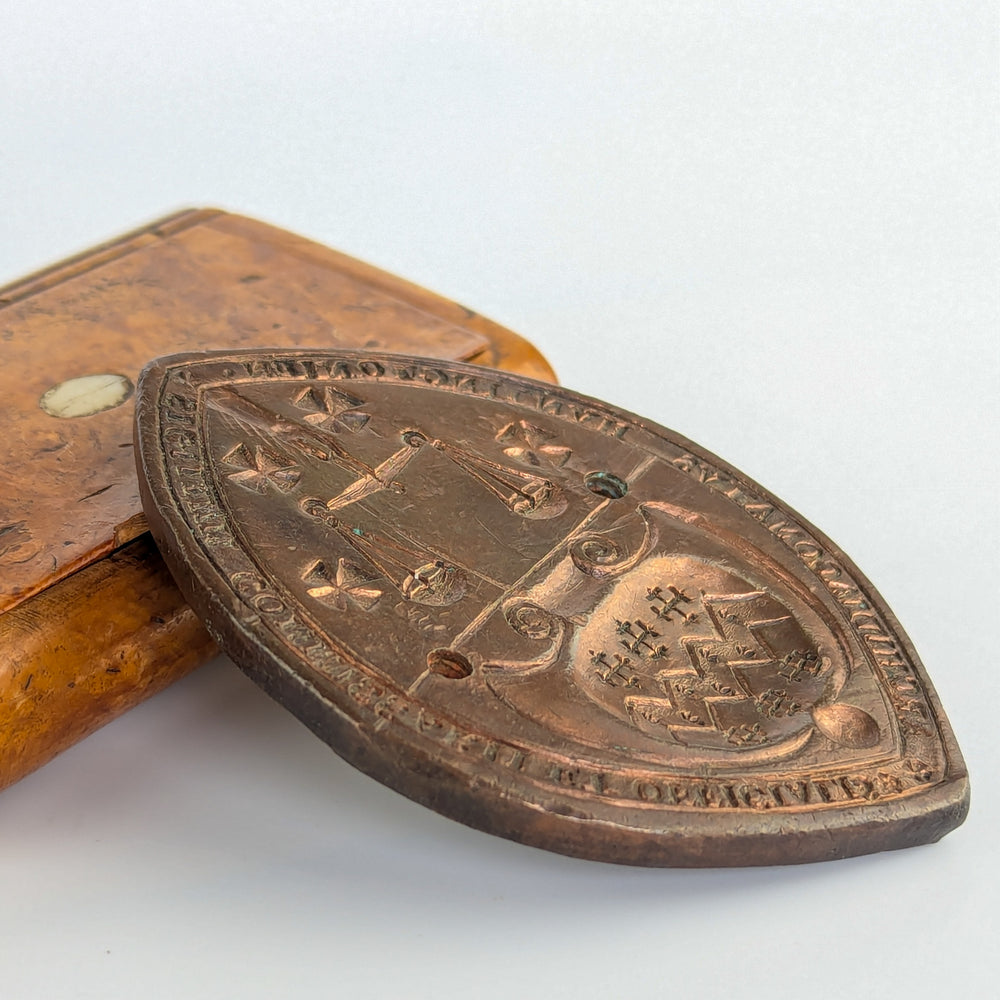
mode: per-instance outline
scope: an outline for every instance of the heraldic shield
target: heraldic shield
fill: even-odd
[[[142,377],[136,413],[140,479],[151,529],[182,590],[232,659],[351,763],[404,794],[466,824],[529,844],[587,858],[631,864],[696,866],[793,863],[834,858],[934,841],[963,821],[969,797],[964,764],[939,703],[909,642],[877,593],[837,547],[761,487],[674,432],[565,389],[474,366],[397,356],[293,350],[176,356],[153,363]]]

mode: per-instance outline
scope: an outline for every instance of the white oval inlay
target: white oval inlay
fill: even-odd
[[[119,406],[131,396],[134,388],[131,380],[123,375],[106,373],[82,376],[67,380],[48,389],[40,398],[39,405],[49,415],[60,418],[74,418],[87,416]]]

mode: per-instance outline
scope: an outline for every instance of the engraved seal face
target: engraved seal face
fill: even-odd
[[[958,749],[911,647],[877,594],[835,545],[754,483],[674,433],[563,389],[471,366],[384,355],[293,351],[181,356],[152,364],[141,379],[137,410],[140,478],[152,531],[187,597],[236,662],[355,765],[396,789],[462,822],[527,843],[589,858],[640,864],[767,864],[837,857],[934,840],[963,819],[968,790]]]

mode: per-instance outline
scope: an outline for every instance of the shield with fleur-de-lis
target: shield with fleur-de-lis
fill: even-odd
[[[961,758],[913,650],[878,595],[836,547],[760,487],[673,433],[567,390],[471,366],[389,356],[301,351],[186,356],[155,363],[142,378],[138,410],[141,475],[150,525],[183,589],[237,662],[353,763],[406,794],[464,822],[529,843],[587,857],[647,864],[766,863],[844,855],[933,839],[962,818],[966,792]]]

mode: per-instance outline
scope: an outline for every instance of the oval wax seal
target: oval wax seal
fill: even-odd
[[[524,843],[586,858],[629,864],[699,866],[793,863],[834,858],[934,841],[963,820],[969,800],[965,764],[916,653],[880,597],[840,549],[766,490],[688,440],[648,421],[559,387],[476,366],[383,354],[287,350],[181,355],[148,366],[137,390],[137,450],[144,505],[154,537],[185,595],[235,662],[352,764],[409,797],[461,822]]]

